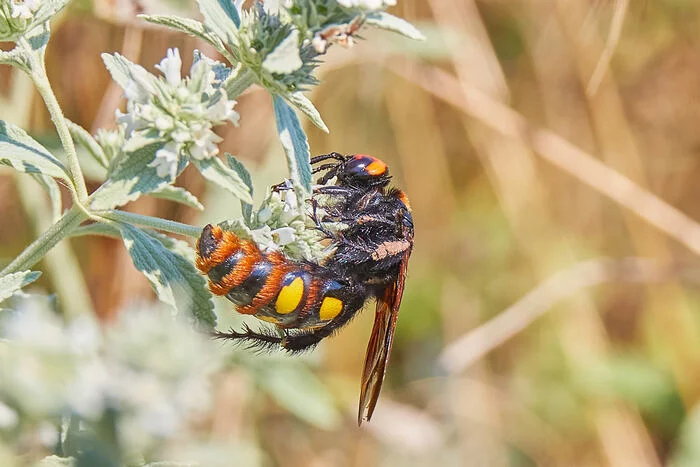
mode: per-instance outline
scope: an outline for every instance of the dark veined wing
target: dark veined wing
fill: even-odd
[[[403,293],[408,262],[411,250],[407,249],[403,255],[397,280],[386,288],[382,297],[377,298],[377,302],[375,319],[367,350],[362,378],[358,417],[358,426],[362,423],[363,419],[370,421],[380,393],[392,347],[394,334],[400,305]]]

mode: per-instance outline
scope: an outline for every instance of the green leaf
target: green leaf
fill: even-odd
[[[29,64],[25,56],[21,52],[18,48],[16,48],[10,51],[0,51],[0,64],[5,64],[19,67],[23,69],[28,70],[29,68]]]
[[[72,137],[75,142],[87,150],[87,151],[102,167],[106,168],[110,165],[108,159],[103,149],[91,134],[81,126],[67,119],[65,119]]]
[[[279,96],[273,96],[273,103],[280,140],[285,152],[289,169],[290,177],[295,185],[303,187],[307,193],[311,193],[312,175],[310,161],[310,153],[308,141],[296,114],[290,106]]]
[[[398,33],[406,37],[416,40],[425,40],[425,36],[414,26],[401,18],[395,16],[385,12],[372,12],[367,15],[365,23],[376,27]]]
[[[229,44],[237,44],[235,33],[240,25],[240,19],[232,0],[198,0],[199,8],[204,18],[204,24],[223,40],[223,42]]]
[[[23,129],[4,121],[0,121],[0,163],[10,166],[22,172],[40,174],[64,180],[72,184],[69,172],[48,150],[32,138]]]
[[[317,427],[328,430],[336,429],[340,424],[341,418],[330,392],[321,382],[307,367],[300,364],[282,364],[262,371],[259,382],[268,394],[279,404],[301,419]]]
[[[101,56],[114,81],[126,91],[130,89],[135,90],[131,92],[145,92],[152,94],[161,99],[164,99],[164,84],[159,81],[156,77],[141,66],[134,63],[117,53],[113,54],[103,53]]]
[[[302,67],[303,63],[300,56],[299,43],[299,30],[293,29],[286,38],[282,40],[277,47],[268,54],[262,64],[264,69],[272,73],[285,74],[291,73]]]
[[[38,174],[31,174],[42,186],[49,196],[52,210],[51,211],[54,222],[60,218],[62,211],[62,198],[60,189],[57,182],[53,178]]]
[[[212,34],[208,31],[203,23],[192,19],[173,16],[155,15],[139,15],[139,17],[151,23],[163,26],[200,38],[213,45],[218,49],[224,48],[220,38]]]
[[[191,163],[197,167],[200,172],[205,178],[227,190],[244,202],[252,203],[251,193],[249,188],[238,173],[224,165],[222,161],[216,157],[211,157],[203,160],[191,159]]]
[[[20,272],[8,274],[0,278],[0,302],[4,301],[22,288],[38,279],[42,272],[25,270]]]
[[[676,445],[667,465],[671,467],[692,467],[697,466],[700,461],[700,406],[696,405],[690,412],[681,427],[677,437]]]
[[[311,101],[300,92],[296,92],[284,96],[287,100],[305,114],[315,125],[326,133],[329,133],[329,129],[323,121],[320,114]]]
[[[205,280],[188,260],[166,248],[159,240],[140,229],[129,224],[119,223],[122,238],[136,268],[143,273],[150,282],[158,297],[161,301],[173,307],[180,313],[184,313],[193,318],[196,323],[206,329],[212,329],[216,323],[211,294],[208,289]]]
[[[173,182],[169,176],[163,178],[158,175],[155,167],[148,166],[155,158],[156,151],[163,147],[163,142],[157,141],[152,143],[148,140],[143,140],[142,146],[124,154],[116,160],[107,180],[92,196],[91,208],[97,210],[105,210],[114,208],[135,200],[144,194],[154,192]]]
[[[251,175],[243,164],[234,157],[233,155],[226,153],[226,156],[229,167],[235,171],[247,186],[252,197],[253,193],[254,193]],[[252,218],[252,204],[247,202],[241,201],[241,208],[243,216],[248,224]]]
[[[167,185],[151,193],[151,196],[172,201],[192,207],[199,210],[204,210],[204,206],[200,202],[195,195],[183,188],[170,185]]]

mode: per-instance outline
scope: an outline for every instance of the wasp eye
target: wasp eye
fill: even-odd
[[[361,178],[368,178],[379,177],[387,174],[387,167],[384,162],[372,156],[357,154],[352,157],[345,165],[344,170],[345,173],[354,177]]]

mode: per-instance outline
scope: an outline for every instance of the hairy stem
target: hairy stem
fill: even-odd
[[[96,211],[95,214],[106,219],[147,227],[167,232],[174,233],[194,238],[198,238],[201,233],[201,228],[169,220],[117,210],[110,210],[108,211]]]
[[[41,260],[45,254],[55,246],[59,242],[70,235],[88,216],[75,205],[70,210],[63,214],[61,218],[32,243],[16,258],[6,267],[0,272],[0,276],[29,269]]]
[[[88,195],[86,185],[73,140],[61,108],[52,89],[46,72],[43,53],[34,50],[24,37],[18,43],[24,50],[30,62],[30,67],[29,74],[41,96],[44,101],[53,123],[56,129],[64,149],[75,190],[76,201],[81,204],[85,204]]]

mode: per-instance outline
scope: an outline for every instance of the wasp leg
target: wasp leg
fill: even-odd
[[[253,331],[247,325],[243,325],[243,332],[239,332],[232,329],[227,332],[216,331],[211,334],[215,339],[232,340],[238,343],[245,343],[251,348],[256,348],[262,350],[274,350],[279,348],[282,344],[286,337],[268,330]]]
[[[315,174],[321,171],[338,167],[338,163],[330,163],[328,164],[324,164],[314,168],[311,173]]]
[[[306,351],[312,349],[323,339],[331,335],[337,330],[349,322],[363,306],[363,300],[349,305],[346,310],[329,323],[320,328],[306,331],[300,331],[295,333],[291,333],[285,338],[281,345],[288,351],[293,353]]]
[[[314,157],[310,159],[310,164],[314,164],[325,160],[332,159],[342,162],[345,162],[347,158],[341,154],[337,152],[330,152],[332,153],[319,155]]]
[[[321,194],[342,195],[350,195],[355,194],[356,190],[340,186],[331,185],[329,186],[323,186],[319,187],[314,190],[314,194]]]

